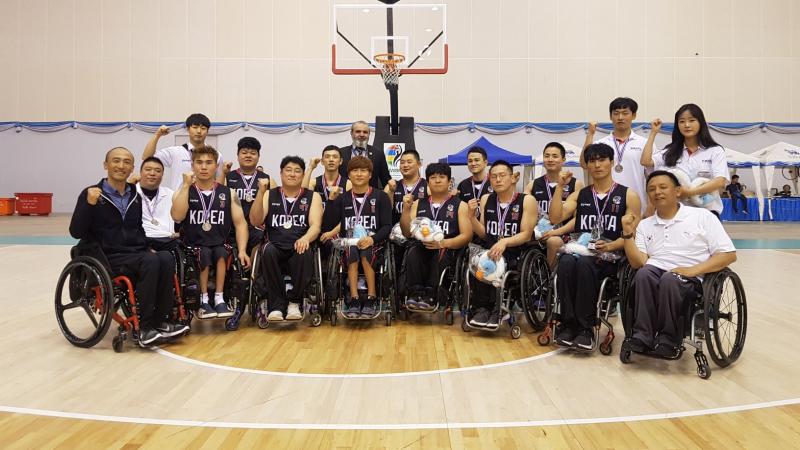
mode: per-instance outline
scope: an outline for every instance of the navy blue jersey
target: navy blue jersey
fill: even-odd
[[[268,210],[265,217],[265,239],[279,248],[289,249],[293,248],[295,241],[305,235],[310,227],[309,218],[314,192],[303,188],[295,199],[284,199],[281,194],[281,187],[269,190],[268,205]],[[287,223],[291,225],[286,229]]]
[[[257,170],[253,175],[249,176],[243,175],[239,169],[229,173],[226,177],[226,181],[227,185],[239,198],[246,221],[250,224],[249,213],[258,190],[259,179],[266,179],[268,183],[270,179],[269,175]]]
[[[446,239],[452,238],[460,234],[458,219],[458,212],[461,201],[459,197],[451,196],[443,203],[435,209],[430,197],[424,200],[420,200],[417,206],[417,217],[422,217],[430,219],[438,226],[442,229]]]
[[[549,213],[550,202],[557,186],[550,184],[545,174],[543,176],[535,179],[533,183],[531,191],[529,194],[533,195],[538,204],[540,216]],[[561,202],[565,201],[571,193],[575,192],[576,179],[573,177],[568,184],[564,187]]]
[[[499,239],[516,235],[521,232],[521,223],[524,210],[524,204],[525,194],[515,193],[510,203],[505,206],[498,204],[498,195],[495,193],[491,193],[488,198],[485,206],[484,219],[484,223],[486,234],[484,241],[486,248],[493,246]],[[521,253],[522,247],[515,247],[506,249],[506,253],[511,256],[517,256]]]
[[[628,188],[623,185],[615,184],[607,194],[599,196],[596,203],[593,193],[593,186],[587,186],[579,192],[577,202],[575,232],[586,232],[590,233],[599,226],[602,230],[602,239],[612,241],[618,239],[622,231],[621,219],[627,210],[626,197]]]
[[[322,199],[323,209],[326,205],[328,200],[331,187],[336,186],[340,187],[340,194],[345,192],[346,188],[347,179],[339,174],[338,183],[329,186],[326,181],[323,174],[316,177],[315,181],[314,192],[319,193]]]
[[[397,223],[399,222],[403,207],[403,197],[407,194],[412,194],[415,200],[421,200],[427,198],[427,181],[423,178],[419,178],[418,182],[415,185],[407,186],[401,180],[397,182],[393,195],[393,202],[392,223]]]
[[[231,205],[233,193],[229,187],[216,183],[214,189],[208,194],[202,194],[194,184],[189,190],[189,206],[187,218],[182,223],[182,231],[184,235],[184,241],[189,245],[210,247],[223,245],[231,231],[232,226]],[[202,228],[207,222],[206,228],[211,227],[207,231]]]

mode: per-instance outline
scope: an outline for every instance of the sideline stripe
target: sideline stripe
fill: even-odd
[[[646,421],[681,418],[746,411],[790,405],[800,404],[800,398],[789,399],[716,408],[644,415],[565,419],[498,422],[458,422],[406,424],[345,424],[226,422],[168,419],[144,418],[88,414],[8,406],[0,406],[0,412],[62,418],[123,423],[188,427],[258,429],[326,430],[417,430],[440,429],[487,428],[534,427],[597,424]]]
[[[424,376],[489,369],[518,365],[549,357],[564,351],[566,349],[556,349],[546,353],[516,360],[502,362],[483,365],[425,371],[389,373],[334,374],[314,373],[297,373],[270,371],[229,366],[198,360],[175,354],[158,347],[154,347],[153,351],[159,354],[181,362],[214,369],[250,374],[292,378],[373,378],[387,378],[413,376]]]

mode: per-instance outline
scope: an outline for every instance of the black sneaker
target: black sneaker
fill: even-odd
[[[591,350],[594,346],[594,334],[591,330],[587,329],[582,331],[578,334],[574,340],[574,343],[577,348],[584,350]]]
[[[430,310],[432,309],[434,304],[434,300],[430,298],[419,298],[417,302],[417,305],[418,309],[423,310]]]
[[[559,330],[555,340],[556,344],[563,346],[570,347],[572,346],[574,341],[577,334],[575,330],[569,327],[563,327]]]
[[[489,311],[485,308],[478,308],[473,314],[469,321],[469,325],[477,327],[486,327],[489,320]]]
[[[152,328],[141,328],[139,332],[139,345],[144,348],[156,344],[158,340],[162,338],[162,334],[156,330]]]
[[[664,343],[660,343],[654,348],[653,354],[662,358],[666,358],[671,359],[676,357],[678,353],[678,348],[673,345]]]
[[[651,349],[644,342],[637,338],[632,338],[628,341],[631,351],[638,353],[646,353]]]
[[[377,311],[376,307],[378,302],[376,296],[368,296],[366,301],[364,301],[360,314],[362,318],[371,318],[376,315],[378,311]]]
[[[495,310],[490,313],[486,326],[486,327],[491,329],[495,329],[499,327],[500,316],[499,312]]]
[[[190,330],[187,325],[176,323],[174,324],[166,322],[163,322],[155,329],[160,333],[162,337],[167,338],[178,336]]]

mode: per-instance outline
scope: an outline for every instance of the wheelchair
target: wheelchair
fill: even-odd
[[[379,266],[375,268],[378,303],[375,315],[368,317],[351,318],[346,316],[344,309],[345,303],[345,298],[348,294],[347,267],[344,252],[347,245],[344,239],[332,240],[332,247],[331,254],[327,263],[327,278],[325,290],[325,296],[326,304],[325,311],[328,311],[331,326],[336,326],[339,316],[349,321],[372,321],[383,315],[386,326],[391,326],[396,312],[394,307],[396,299],[395,257],[392,246],[387,240]],[[363,275],[359,266],[359,279]],[[359,286],[359,292],[367,291]]]
[[[233,311],[233,315],[225,319],[225,330],[230,331],[238,330],[246,304],[243,299],[248,298],[251,287],[250,275],[244,268],[238,258],[236,247],[226,243],[225,247],[227,252],[227,269],[223,295],[226,301]],[[201,271],[199,267],[199,257],[200,247],[187,245],[181,242],[177,249],[173,251],[176,262],[176,272],[180,285],[180,290],[184,299],[188,317],[188,324],[193,319],[194,315],[200,304],[200,293],[199,277]],[[211,264],[209,274],[208,289],[209,297],[212,298],[215,291],[215,265]],[[204,320],[218,320],[214,318]]]
[[[468,266],[468,253],[467,248],[457,249],[453,262],[441,270],[438,286],[434,295],[434,303],[429,309],[408,308],[407,303],[408,296],[403,286],[404,282],[398,280],[398,301],[396,307],[399,320],[407,320],[409,313],[434,314],[441,310],[444,314],[445,322],[449,325],[454,324],[455,310],[457,306],[460,311],[463,303],[463,278]],[[401,271],[406,266],[406,259],[404,255]]]
[[[541,329],[542,324],[546,322],[549,316],[548,310],[549,302],[540,303],[540,299],[547,299],[550,295],[550,275],[545,255],[536,245],[532,244],[524,248],[518,259],[516,268],[506,270],[500,282],[500,287],[494,288],[495,306],[500,312],[500,319],[497,328],[475,327],[469,323],[472,291],[469,286],[473,281],[467,267],[464,271],[464,300],[461,306],[462,318],[461,326],[463,331],[467,332],[473,329],[488,331],[497,331],[503,322],[507,322],[512,339],[520,339],[522,332],[521,328],[517,323],[515,312],[521,308],[527,320],[534,330]],[[467,261],[470,255],[485,250],[474,244],[470,244]]]
[[[574,345],[569,349],[585,352],[592,352],[599,347],[600,353],[607,356],[612,353],[612,343],[615,338],[615,334],[613,326],[610,322],[609,318],[625,296],[630,290],[635,272],[624,257],[617,262],[618,266],[616,273],[603,279],[601,283],[597,298],[594,331],[594,343],[591,350],[583,350]],[[554,293],[552,298],[551,317],[546,326],[543,333],[537,337],[537,342],[542,346],[550,345],[554,341],[560,326],[560,301],[557,290],[557,275],[554,275],[552,284]],[[600,341],[600,333],[603,326],[607,331],[602,341]],[[571,255],[560,254],[558,258],[571,257]]]
[[[257,274],[249,279],[249,283],[247,304],[250,309],[252,319],[260,329],[267,329],[272,323],[295,323],[302,322],[309,313],[311,317],[311,326],[316,327],[320,326],[322,322],[322,311],[324,304],[324,299],[321,257],[321,251],[317,243],[313,243],[308,250],[313,253],[313,275],[303,296],[303,303],[300,307],[302,318],[293,320],[285,319],[280,322],[271,322],[267,318],[269,312],[268,305],[268,297],[265,287],[260,282],[259,262],[266,243],[260,246],[251,265],[251,274]],[[284,273],[284,279],[288,285],[293,281]]]
[[[703,349],[704,341],[712,361],[720,368],[728,367],[740,357],[744,347],[747,325],[747,307],[745,291],[739,276],[728,267],[718,272],[706,274],[702,282],[696,284],[696,288],[685,301],[687,309],[684,318],[684,338],[675,355],[666,359],[673,360],[680,359],[687,345],[695,348],[694,358],[697,365],[697,375],[702,379],[709,379],[712,372]],[[623,297],[622,310],[623,325],[627,335],[631,331],[635,315],[634,306],[634,290],[630,289],[627,295]],[[625,337],[620,352],[621,363],[627,364],[631,362],[632,352],[630,346],[630,337]],[[642,355],[660,358],[648,352]]]
[[[91,348],[101,341],[110,329],[113,320],[118,326],[118,331],[112,342],[112,347],[117,354],[123,351],[125,342],[129,337],[138,344],[139,340],[139,317],[137,309],[137,301],[132,280],[124,275],[113,275],[110,265],[99,246],[79,244],[71,249],[71,260],[63,269],[58,279],[55,294],[55,310],[57,322],[64,337],[73,345],[83,348]],[[173,280],[176,298],[172,313],[174,320],[188,325],[190,318],[182,299],[177,274]],[[82,312],[89,317],[82,320],[82,324],[76,323],[72,316],[83,316]]]

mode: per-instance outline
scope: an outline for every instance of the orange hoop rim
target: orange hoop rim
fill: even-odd
[[[401,64],[405,61],[405,56],[401,54],[397,53],[378,53],[380,54],[375,54],[373,58],[376,63],[389,67],[394,66]]]

